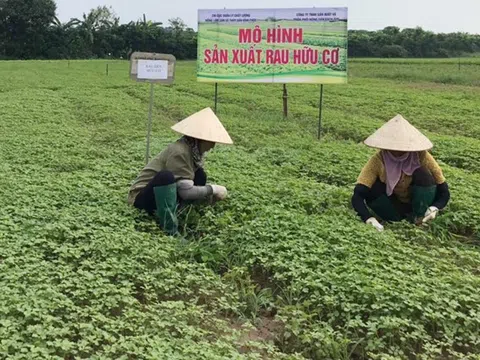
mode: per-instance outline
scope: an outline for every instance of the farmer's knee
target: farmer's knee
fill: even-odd
[[[158,172],[154,178],[152,180],[152,184],[154,187],[157,186],[162,186],[169,185],[175,183],[175,178],[172,172],[164,170],[163,170],[159,172]]]
[[[416,170],[415,171],[412,176],[412,181],[413,185],[425,187],[434,186],[435,184],[435,180],[433,176],[430,171],[426,168],[425,167],[421,167]]]
[[[195,173],[194,184],[196,186],[205,186],[207,182],[207,176],[203,168],[199,168]]]
[[[371,188],[367,197],[367,201],[370,202],[375,200],[381,196],[386,194],[386,184],[377,179],[376,181]]]

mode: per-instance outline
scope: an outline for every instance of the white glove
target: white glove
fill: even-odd
[[[424,216],[423,223],[427,223],[427,222],[435,219],[439,211],[438,207],[432,206],[428,208]]]
[[[211,185],[211,186],[213,190],[213,194],[216,198],[220,200],[224,200],[227,196],[227,190],[224,186],[216,185]]]
[[[376,228],[380,232],[384,230],[384,227],[378,222],[376,218],[372,217],[366,221],[366,223],[371,225]]]

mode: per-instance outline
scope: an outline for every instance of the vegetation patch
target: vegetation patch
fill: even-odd
[[[126,205],[127,190],[143,165],[148,104],[148,86],[128,80],[128,62],[109,62],[109,76],[105,76],[105,61],[33,62],[0,63],[0,102],[0,274],[0,357],[14,359],[144,358],[195,359],[476,359],[480,350],[480,250],[480,199],[478,99],[478,73],[462,66],[460,74],[452,61],[352,61],[350,78],[347,86],[326,86],[321,141],[317,140],[319,87],[289,85],[289,118],[282,118],[282,86],[271,85],[219,85],[218,114],[236,144],[231,147],[217,146],[205,161],[209,182],[225,184],[229,190],[229,200],[210,206],[187,207],[181,215],[181,239],[166,237],[151,218]],[[436,145],[432,152],[441,164],[453,194],[449,206],[431,225],[418,227],[405,223],[388,225],[382,234],[363,224],[350,207],[350,199],[358,173],[374,151],[360,143],[384,121],[399,113],[428,134]],[[179,62],[175,85],[155,87],[151,152],[156,153],[178,136],[168,128],[185,116],[213,104],[213,85],[196,83],[194,62]],[[446,75],[456,79],[453,86],[445,81]]]

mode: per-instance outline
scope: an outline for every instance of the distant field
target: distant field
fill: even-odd
[[[232,146],[217,146],[207,159],[206,168],[210,182],[228,186],[229,200],[211,207],[197,207],[182,215],[182,233],[186,243],[164,236],[152,220],[125,205],[128,188],[144,164],[149,87],[129,80],[127,61],[109,61],[109,77],[105,74],[106,61],[0,61],[0,358],[17,359],[331,359],[335,360],[358,359],[479,359],[480,340],[480,59],[463,59],[459,70],[457,60],[398,60],[356,59],[349,61],[348,85],[325,85],[321,141],[317,140],[319,86],[288,85],[289,119],[282,118],[282,85],[219,84],[218,115],[236,143]],[[351,208],[350,199],[358,173],[374,151],[361,144],[368,135],[399,112],[429,136],[436,145],[432,152],[443,168],[452,192],[451,204],[431,226],[417,228],[405,223],[388,226],[383,234],[360,222]],[[179,137],[168,128],[177,121],[213,103],[214,85],[196,82],[196,62],[179,62],[174,86],[155,86],[152,149],[154,155]]]
[[[382,78],[403,81],[428,81],[436,83],[480,86],[480,58],[460,58],[456,59],[350,59],[350,64],[351,76],[367,77],[372,78]]]
[[[423,59],[411,58],[394,58],[390,59],[386,58],[350,58],[349,61],[355,63],[370,63],[393,64],[427,64],[431,65],[446,64],[454,64],[458,66],[458,63],[465,65],[480,65],[480,55],[477,57],[447,58],[433,59],[429,59],[421,58]]]

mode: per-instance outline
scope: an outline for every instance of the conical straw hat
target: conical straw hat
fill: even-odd
[[[400,115],[398,115],[389,121],[364,141],[367,146],[380,149],[394,151],[415,152],[429,150],[434,147],[433,146],[429,139],[413,126],[405,119]]]
[[[226,144],[233,144],[233,142],[226,130],[211,108],[206,108],[190,116],[171,127],[173,130],[181,134],[191,137],[212,142]]]

